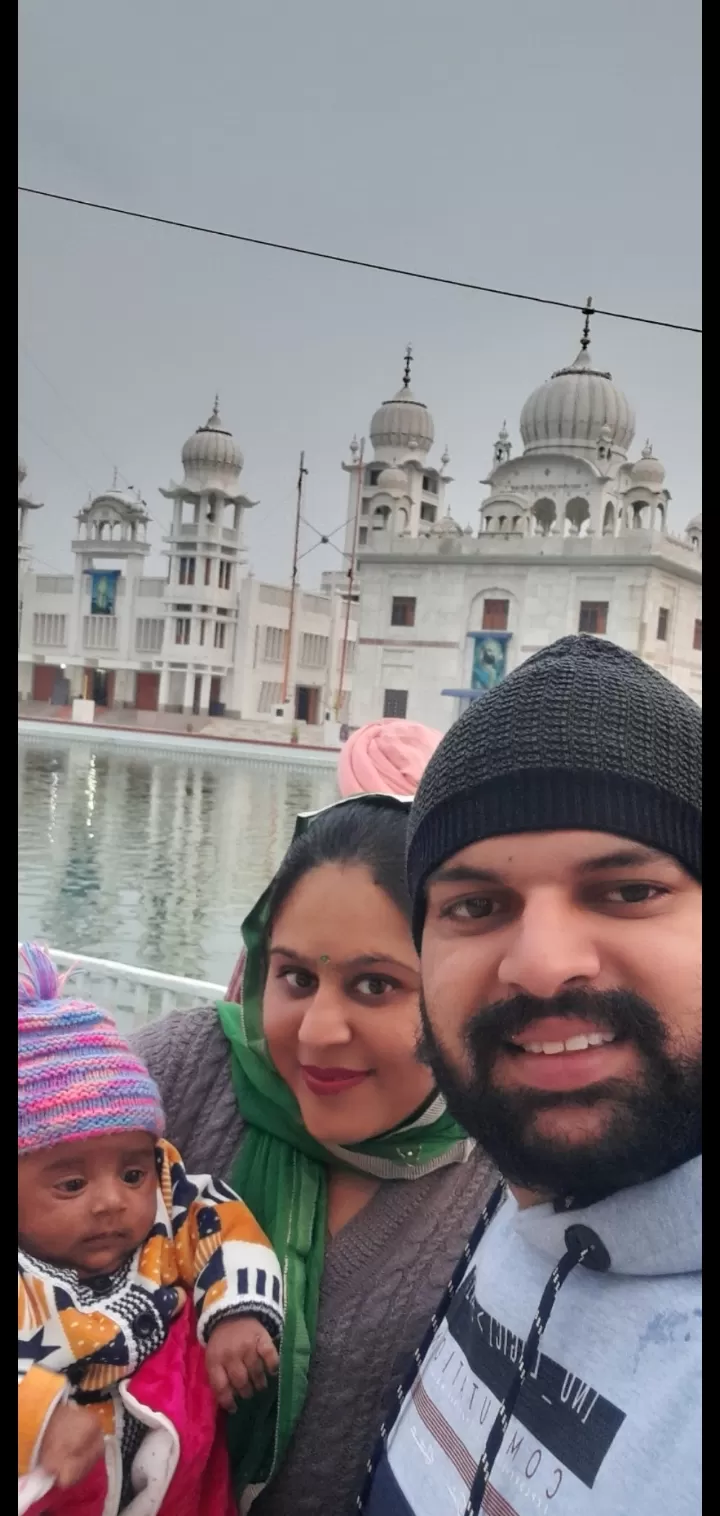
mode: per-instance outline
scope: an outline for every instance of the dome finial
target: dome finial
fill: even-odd
[[[115,492],[118,488],[118,470],[117,466],[114,466],[113,473],[113,479],[112,488]]]
[[[642,458],[648,459],[653,456],[652,451],[652,444],[650,439],[646,439],[645,445],[642,450]]]
[[[215,395],[212,415],[214,419],[218,419],[219,415],[219,395],[217,392]]]
[[[410,385],[411,371],[411,367],[413,356],[412,344],[408,344],[405,351],[405,360],[403,376],[403,389],[409,389]]]
[[[587,300],[586,305],[582,308],[582,312],[585,318],[581,342],[581,350],[586,352],[590,344],[590,320],[594,312],[591,295]]]

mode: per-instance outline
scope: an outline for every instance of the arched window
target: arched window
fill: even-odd
[[[650,515],[650,508],[647,503],[637,499],[632,505],[632,518],[631,523],[632,529],[637,530],[644,529],[648,523],[646,518]]]
[[[603,535],[613,535],[615,523],[615,514],[613,504],[608,502],[605,507],[603,518],[603,525],[602,527]]]
[[[565,512],[565,518],[568,523],[570,535],[580,535],[590,516],[590,508],[586,499],[579,497],[574,497],[568,502]]]
[[[557,514],[555,502],[548,498],[542,498],[536,502],[532,509],[532,515],[535,525],[535,534],[544,536],[548,535],[556,519]]]

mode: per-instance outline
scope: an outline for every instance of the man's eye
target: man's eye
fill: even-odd
[[[491,916],[497,903],[487,897],[473,896],[453,903],[443,909],[441,914],[453,920],[465,921],[482,919]]]
[[[631,905],[645,903],[660,897],[665,892],[658,887],[649,883],[640,882],[617,885],[605,893],[605,898],[609,903]]]

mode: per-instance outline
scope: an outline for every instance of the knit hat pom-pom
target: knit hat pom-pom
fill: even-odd
[[[18,1007],[57,1000],[61,996],[66,976],[59,973],[46,950],[34,943],[26,943],[19,949],[19,958],[24,966],[18,972]]]
[[[46,949],[31,943],[19,949],[18,996],[18,1155],[22,1155],[68,1141],[102,1137],[137,1130],[159,1138],[165,1128],[160,1092],[142,1060],[135,1054],[109,1013],[86,1001],[63,995],[64,976],[59,974]]]

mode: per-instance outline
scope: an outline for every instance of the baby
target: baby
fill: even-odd
[[[182,1486],[190,1510],[204,1508],[199,1491],[188,1493],[198,1467],[199,1439],[214,1440],[217,1406],[232,1411],[236,1395],[248,1399],[279,1368],[278,1345],[283,1323],[282,1278],[278,1258],[245,1205],[224,1184],[186,1174],[179,1153],[162,1136],[164,1121],[158,1090],[107,1014],[93,1006],[61,997],[61,982],[49,957],[35,945],[23,948],[18,999],[19,1092],[18,1097],[18,1340],[19,1506],[28,1509],[20,1490],[33,1469],[38,1493],[78,1486],[104,1458],[101,1509],[178,1510],[178,1500],[133,1503],[154,1476],[164,1495],[174,1473],[180,1479],[184,1436],[194,1447]],[[193,1379],[187,1353],[199,1354],[200,1340],[207,1368]],[[152,1475],[151,1444],[162,1449]],[[211,1404],[203,1423],[202,1394]],[[141,1367],[156,1355],[158,1369]]]

